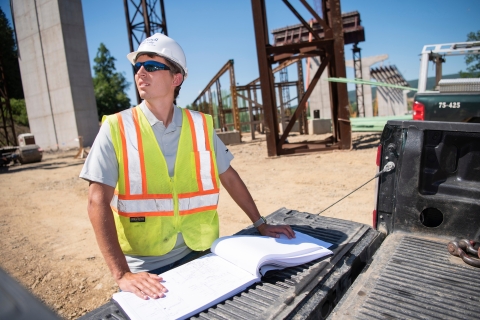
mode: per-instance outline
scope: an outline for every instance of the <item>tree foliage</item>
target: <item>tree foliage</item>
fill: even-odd
[[[9,98],[23,99],[24,97],[23,89],[21,79],[19,66],[17,49],[13,30],[4,12],[0,8],[0,59],[6,84],[7,91]]]
[[[114,62],[116,59],[111,55],[109,51],[103,43],[101,43],[94,61],[95,63],[93,67],[94,71],[93,81],[99,119],[100,119],[105,115],[113,114],[126,109],[130,107],[130,100],[125,91],[130,85],[122,73],[116,71]]]
[[[479,78],[480,76],[480,54],[470,54],[465,56],[465,61],[467,65],[467,72],[460,71],[460,76],[463,78]],[[480,41],[480,30],[476,32],[477,33],[473,32],[468,33],[467,37],[467,41]]]
[[[26,104],[24,99],[16,99],[12,98],[11,100],[10,98],[10,103],[12,110],[12,117],[15,123],[25,126],[29,126],[29,123],[26,108]]]

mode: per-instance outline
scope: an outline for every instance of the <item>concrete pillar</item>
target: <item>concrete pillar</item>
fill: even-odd
[[[320,119],[331,119],[331,112],[330,97],[329,82],[327,81],[328,75],[328,68],[326,68],[316,85],[309,98],[310,114],[310,119],[314,119],[314,110],[320,110]],[[321,62],[319,57],[310,58],[309,73],[309,84],[313,78],[319,67]]]
[[[382,55],[361,58],[363,80],[370,81],[371,79],[370,70],[371,66],[377,63],[388,59],[387,53]],[[363,88],[364,99],[365,113],[365,117],[372,117],[373,115],[372,93],[370,85],[364,85]],[[349,60],[345,62],[346,67],[354,68],[354,64],[353,60]],[[377,93],[378,95],[378,90]]]
[[[64,149],[78,146],[77,136],[82,136],[85,146],[91,146],[99,129],[99,124],[88,55],[81,0],[14,0],[13,5],[13,16],[15,23],[19,53],[19,61],[27,110],[31,131],[35,136],[36,143],[44,149]]]
[[[378,116],[396,116],[403,115],[407,114],[408,109],[407,100],[407,96],[408,90],[396,89],[395,88],[383,87],[377,86],[378,112]]]

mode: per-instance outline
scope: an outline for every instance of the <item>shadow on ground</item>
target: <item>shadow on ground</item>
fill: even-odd
[[[360,150],[365,149],[376,147],[380,144],[381,132],[377,132],[373,133],[368,133],[360,135],[357,136],[352,138],[352,149],[356,150]]]
[[[0,167],[0,174],[16,173],[19,172],[31,170],[36,170],[40,169],[45,170],[51,170],[66,167],[83,165],[85,161],[78,160],[80,161],[72,162],[68,161],[68,162],[64,161],[60,162],[43,162],[21,165],[12,165],[5,167]]]

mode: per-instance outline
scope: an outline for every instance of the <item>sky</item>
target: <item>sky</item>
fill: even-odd
[[[185,52],[189,74],[182,86],[180,95],[177,101],[180,106],[191,104],[224,64],[230,59],[234,60],[236,82],[240,85],[246,84],[259,76],[251,3],[249,0],[164,0],[168,35],[179,43]],[[341,0],[342,12],[358,11],[365,31],[365,42],[359,43],[362,57],[388,54],[389,58],[383,64],[396,66],[406,80],[413,80],[418,78],[420,64],[419,55],[424,45],[466,41],[468,32],[480,30],[480,1],[476,0],[447,1],[407,0],[400,1],[388,0]],[[82,4],[90,63],[90,69],[94,64],[93,60],[101,42],[105,45],[115,59],[116,70],[124,75],[131,84],[127,92],[132,104],[136,104],[136,97],[132,69],[126,57],[130,51],[123,0],[82,0]],[[267,21],[272,44],[271,30],[301,23],[281,0],[265,0],[267,11]],[[464,56],[448,57],[443,66],[443,75],[450,74],[466,69]],[[311,15],[306,11],[298,0],[290,0],[290,3],[300,11],[305,19],[310,19]],[[0,8],[11,18],[9,0],[0,0]],[[345,60],[352,60],[352,45],[345,45]],[[354,78],[353,68],[347,68],[347,78]],[[429,68],[429,75],[434,76],[433,64]],[[310,5],[314,8],[314,0],[307,0]],[[354,88],[350,85],[349,90]]]

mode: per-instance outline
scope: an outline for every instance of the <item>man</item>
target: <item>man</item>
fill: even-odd
[[[274,237],[284,234],[289,238],[295,237],[291,227],[269,225],[260,214],[249,192],[238,174],[229,164],[233,157],[215,133],[211,116],[175,107],[174,102],[187,75],[186,59],[182,48],[171,38],[158,33],[142,41],[137,51],[131,53],[126,56],[134,66],[136,87],[143,102],[138,106],[107,117],[103,124],[84,165],[80,177],[90,182],[89,189],[88,212],[100,249],[112,274],[121,290],[132,292],[144,299],[162,297],[167,289],[161,284],[159,274],[195,258],[201,252],[208,249],[218,236],[218,216],[216,212],[220,182],[250,219],[261,234]]]

